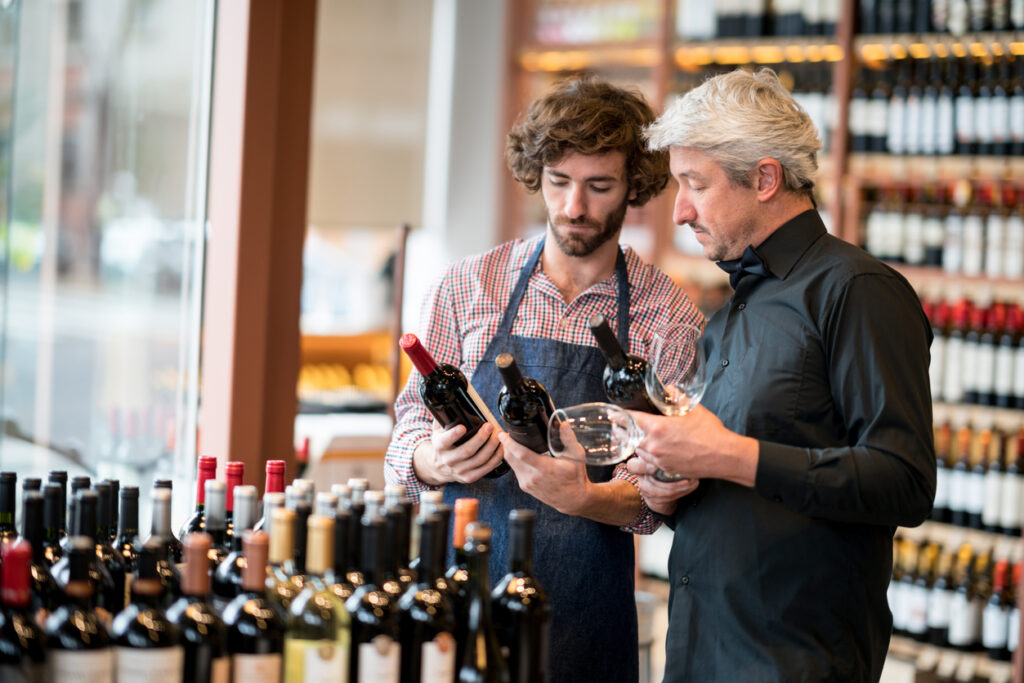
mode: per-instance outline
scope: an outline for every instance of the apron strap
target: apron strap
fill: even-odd
[[[521,269],[519,277],[504,312],[495,337],[511,335],[511,329],[527,287],[529,281],[538,263],[546,241],[546,237],[541,239],[528,260]],[[619,340],[625,350],[629,354],[629,320],[630,286],[624,253],[621,247],[617,251],[615,271],[618,277],[617,290],[617,328]]]

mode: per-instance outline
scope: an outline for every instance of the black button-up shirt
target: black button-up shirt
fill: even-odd
[[[730,301],[708,322],[704,340],[710,382],[703,403],[732,431],[759,439],[759,460],[754,489],[719,480],[704,480],[695,494],[682,499],[670,523],[675,533],[670,559],[671,588],[665,681],[858,681],[879,679],[890,637],[892,622],[885,595],[892,568],[892,540],[896,525],[918,525],[928,516],[934,494],[936,469],[928,372],[931,331],[914,290],[901,275],[856,247],[829,235],[813,209],[784,224],[756,249],[767,269],[767,275],[743,274]]]

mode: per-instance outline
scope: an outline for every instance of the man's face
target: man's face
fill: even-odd
[[[670,152],[670,172],[679,185],[673,211],[673,219],[676,225],[688,224],[703,247],[705,257],[713,261],[736,259],[740,257],[759,227],[760,205],[755,187],[741,187],[732,182],[720,164],[704,152],[688,147],[671,147]]]
[[[601,246],[619,234],[627,208],[627,202],[636,194],[629,191],[626,177],[625,152],[614,151],[590,156],[571,151],[556,164],[543,167],[542,192],[547,209],[550,229],[560,250],[567,255],[578,257],[588,256]]]

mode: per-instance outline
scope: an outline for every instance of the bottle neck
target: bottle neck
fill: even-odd
[[[212,466],[207,462],[201,459],[198,467],[195,510],[198,512],[203,512],[205,508],[206,497],[205,496],[205,489],[206,481],[215,478],[215,461]]]
[[[628,359],[625,351],[606,320],[602,316],[599,320],[591,320],[591,329],[600,350],[605,357],[608,365],[617,370],[625,367]]]
[[[383,571],[384,557],[382,539],[384,528],[384,521],[378,517],[374,517],[364,523],[362,529],[362,573],[364,577],[365,585],[380,586],[384,581]]]
[[[168,498],[154,500],[151,531],[152,535],[163,537],[169,539],[172,537],[171,524],[171,500]]]
[[[138,501],[138,497],[123,497],[121,500],[121,511],[118,522],[118,530],[117,535],[120,540],[132,539],[138,536],[138,520],[139,514]]]
[[[528,574],[532,572],[533,539],[533,531],[532,524],[526,524],[520,521],[511,525],[510,533],[510,572]]]
[[[269,493],[283,493],[285,489],[284,482],[284,461],[268,461],[266,468],[264,494]]]
[[[489,544],[477,542],[473,550],[467,552],[470,583],[473,587],[473,594],[475,599],[479,600],[485,613],[489,613],[490,597],[489,564]]]
[[[0,481],[0,533],[14,532],[15,528],[15,503],[16,479],[5,472],[3,477]]]

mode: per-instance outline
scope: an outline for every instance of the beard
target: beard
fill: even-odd
[[[603,220],[592,218],[587,216],[577,219],[571,219],[562,213],[553,217],[549,216],[549,224],[557,245],[564,254],[574,257],[583,257],[588,256],[619,233],[628,207],[628,201],[624,200],[620,206],[605,216]],[[592,228],[591,232],[581,235],[559,229],[564,226]]]

